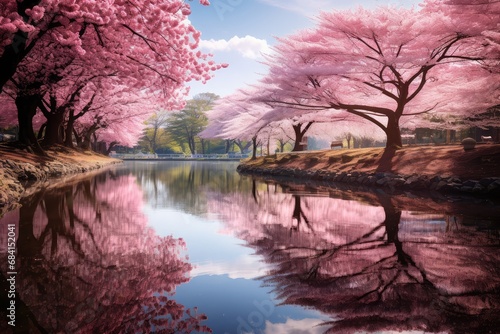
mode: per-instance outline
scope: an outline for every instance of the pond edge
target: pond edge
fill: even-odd
[[[434,191],[446,193],[458,193],[471,195],[484,195],[488,197],[500,195],[500,177],[489,177],[476,180],[467,179],[463,180],[457,177],[419,175],[415,174],[411,175],[404,175],[388,172],[360,172],[356,171],[350,172],[343,171],[339,172],[319,169],[315,170],[306,170],[298,168],[280,167],[264,167],[242,164],[237,167],[237,171],[242,174],[295,178],[325,182],[353,184],[379,188],[386,188],[391,191],[400,190]]]

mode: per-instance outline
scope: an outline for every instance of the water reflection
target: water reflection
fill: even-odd
[[[147,224],[147,217],[142,213],[143,194],[134,177],[128,173],[108,171],[88,180],[39,193],[23,200],[20,210],[8,213],[1,221],[0,243],[3,254],[6,250],[7,224],[15,224],[17,233],[16,280],[16,332],[43,333],[131,333],[157,331],[178,333],[205,332],[210,330],[201,323],[206,317],[176,301],[173,296],[177,285],[189,281],[188,274],[192,267],[182,253],[184,242],[169,236],[159,238]],[[1,291],[8,291],[7,262],[3,256],[1,280]],[[2,312],[6,310],[9,301],[6,293],[2,293]],[[0,332],[7,333],[13,328],[8,326],[6,321],[1,321]]]
[[[216,333],[339,333],[403,331],[462,333],[497,332],[500,325],[497,316],[500,310],[500,268],[499,205],[493,201],[413,195],[390,196],[379,191],[258,180],[238,175],[234,163],[142,162],[127,164],[94,177],[36,194],[25,200],[21,209],[10,213],[0,221],[0,253],[6,253],[7,223],[16,224],[18,252],[17,257],[17,331],[48,333],[108,333],[163,332],[182,333],[209,331],[208,326]],[[1,260],[0,289],[7,289],[7,260]],[[0,322],[0,332],[7,332],[6,322]],[[9,302],[5,294],[0,295],[3,305]],[[196,306],[209,317],[196,313]]]
[[[356,193],[324,188],[320,189],[297,185],[253,182],[252,193],[235,193],[215,196],[209,207],[220,214],[230,230],[254,249],[273,269],[261,279],[272,287],[284,304],[299,305],[319,310],[331,316],[328,333],[353,333],[361,331],[416,330],[428,332],[471,333],[496,332],[500,326],[498,315],[500,310],[499,227],[493,223],[500,217],[492,217],[490,212],[498,212],[498,206],[484,206],[482,212],[468,212],[474,215],[472,219],[463,213],[443,213],[455,204],[402,196],[398,198],[380,192]],[[238,211],[227,207],[225,203],[238,203]],[[424,207],[428,209],[424,212],[414,212]]]
[[[166,163],[158,162],[128,162],[127,167],[135,175],[143,190],[149,204],[154,208],[163,207],[172,207],[184,212],[197,215],[204,215],[209,211],[207,207],[207,196],[212,190],[221,193],[230,193],[236,191],[246,191],[251,184],[234,172],[238,163],[232,162],[170,162]]]

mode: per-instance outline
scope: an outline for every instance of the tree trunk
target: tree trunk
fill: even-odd
[[[386,130],[385,130],[387,138],[386,148],[400,148],[402,147],[402,143],[401,132],[399,126],[399,119],[398,119],[394,117],[388,117],[388,121]]]
[[[228,139],[226,140],[225,141],[225,152],[226,154],[229,153],[231,146],[231,142],[233,141]]]
[[[154,154],[155,152],[156,154],[157,146],[157,140],[158,128],[156,127],[154,127],[153,134],[151,142],[151,148]]]
[[[257,143],[257,137],[253,137],[252,140],[253,147],[252,148],[252,156],[251,160],[255,160],[256,159]]]
[[[203,154],[205,154],[205,141],[202,137],[200,140],[201,148],[202,155]]]
[[[293,129],[295,134],[295,142],[292,151],[301,151],[302,149],[300,142],[301,143],[305,134],[313,123],[309,121],[303,130],[301,128],[303,124],[302,123],[296,124],[298,125],[293,125]]]
[[[95,130],[92,134],[92,138],[93,140],[91,142],[91,147],[94,152],[99,152],[98,149],[98,139],[96,133],[96,131]]]
[[[11,78],[15,74],[17,67],[20,62],[25,56],[25,52],[26,42],[28,38],[28,34],[19,30],[15,34],[11,44],[6,46],[0,58],[0,92],[2,91],[3,87]]]
[[[78,134],[74,128],[73,129],[73,135],[75,139],[77,146],[80,147],[82,142],[82,139],[80,135],[78,135]]]
[[[284,150],[286,143],[284,140],[281,140],[279,141],[280,145],[280,152],[284,152]]]
[[[114,147],[119,143],[115,141],[114,141],[110,143],[108,148],[107,149],[105,153],[105,155],[109,156],[109,155]]]
[[[348,133],[346,136],[347,144],[347,148],[349,149],[353,148],[353,142],[351,145],[352,135],[353,134]]]
[[[32,122],[37,110],[38,105],[42,99],[42,96],[39,94],[33,94],[31,95],[18,95],[15,100],[16,105],[18,113],[19,135],[19,142],[26,145],[30,147],[38,154],[45,155],[45,153],[41,147],[35,135],[33,128]]]
[[[233,141],[235,145],[236,144],[240,150],[240,153],[243,153],[243,146],[241,141],[239,140],[235,140]]]
[[[45,131],[45,135],[43,140],[43,144],[47,146],[51,146],[55,144],[62,144],[63,142],[61,132],[64,119],[64,113],[49,114],[51,115],[47,117],[47,125]]]
[[[37,139],[40,140],[43,138],[45,129],[47,125],[46,121],[45,123],[43,123],[39,130],[37,135]]]
[[[196,152],[196,150],[194,138],[193,136],[189,136],[188,139],[188,145],[191,152],[191,154],[195,154]]]
[[[90,150],[90,145],[91,137],[89,133],[89,135],[85,134],[81,143],[80,147],[85,150]]]
[[[81,143],[81,148],[85,150],[90,150],[91,148],[91,140],[92,136],[97,129],[94,125],[83,135],[83,139]]]
[[[234,140],[234,144],[236,144],[240,150],[240,151],[242,154],[247,152],[248,149],[252,144],[251,140],[244,145],[243,146],[243,142],[240,140]]]
[[[294,146],[292,150],[293,152],[302,150],[301,144],[300,143],[302,142],[304,134],[301,130],[301,124],[297,125],[294,125],[293,128],[295,135],[295,141]]]
[[[73,148],[74,147],[73,142],[73,136],[74,128],[73,130],[75,120],[74,115],[74,111],[72,110],[71,109],[68,119],[65,130],[65,136],[64,145],[68,147]]]

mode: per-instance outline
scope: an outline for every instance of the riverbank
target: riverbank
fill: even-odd
[[[378,148],[328,150],[282,153],[253,160],[245,160],[237,167],[240,173],[308,179],[340,183],[346,183],[392,189],[426,190],[475,194],[496,195],[500,194],[500,144],[483,144],[470,151],[464,151],[461,145],[407,147],[397,150],[386,150]]]
[[[103,167],[121,162],[120,160],[112,158],[89,151],[82,151],[70,149],[60,146],[47,150],[47,156],[38,156],[9,145],[3,144],[0,147],[0,217],[7,211],[9,211],[15,207],[21,198],[27,196],[35,191],[51,184],[63,177],[80,175]]]

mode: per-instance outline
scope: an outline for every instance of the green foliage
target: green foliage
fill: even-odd
[[[177,111],[158,111],[145,122],[146,126],[139,144],[141,150],[147,152],[153,152],[161,154],[176,153],[226,153],[226,142],[223,140],[210,140],[199,138],[198,135],[208,125],[208,119],[205,112],[212,108],[213,104],[219,97],[212,93],[203,93],[195,96],[192,100],[187,101],[186,106],[183,110]]]
[[[171,139],[169,137],[164,128],[169,116],[169,112],[164,110],[160,110],[162,111],[155,112],[145,123],[147,127],[144,131],[143,136],[140,141],[139,145],[143,148],[152,153],[156,153],[160,146],[166,146]]]
[[[208,119],[205,112],[211,109],[218,96],[212,93],[202,93],[187,102],[186,107],[182,110],[171,114],[167,121],[168,124],[166,128],[176,142],[183,147],[186,143],[190,153],[196,153],[200,147],[202,154],[204,151],[204,141],[199,139],[197,136],[208,124]]]

